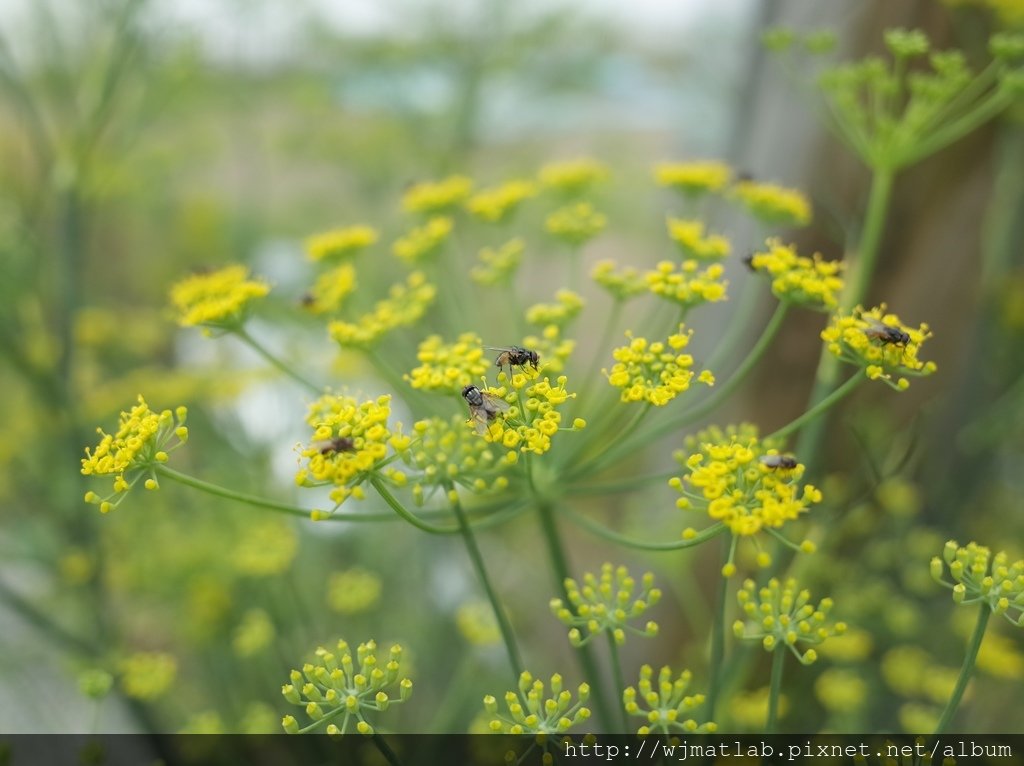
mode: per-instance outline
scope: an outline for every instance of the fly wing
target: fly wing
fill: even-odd
[[[491,417],[483,407],[470,407],[471,420],[474,425],[475,430],[478,435],[483,435],[488,434],[489,424]]]
[[[484,409],[487,411],[488,419],[492,419],[497,414],[507,412],[511,406],[503,399],[483,392]]]

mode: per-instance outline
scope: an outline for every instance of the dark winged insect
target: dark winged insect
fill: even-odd
[[[467,385],[462,390],[462,395],[469,407],[471,419],[474,423],[477,433],[482,435],[486,433],[491,422],[501,413],[506,412],[509,408],[509,404],[502,399],[482,391],[474,385]]]

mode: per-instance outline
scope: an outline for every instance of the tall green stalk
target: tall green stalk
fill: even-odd
[[[957,709],[973,672],[978,654],[985,634],[988,622],[992,612],[987,603],[981,603],[977,622],[969,643],[963,664],[953,692],[934,731],[935,735],[944,733]]]
[[[765,734],[776,734],[777,727],[783,670],[786,651],[783,646],[776,646],[772,654],[771,677],[769,689],[768,709]]]

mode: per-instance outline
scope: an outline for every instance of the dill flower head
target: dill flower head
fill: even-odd
[[[812,216],[810,203],[800,191],[768,183],[753,181],[741,181],[730,187],[729,196],[737,201],[755,218],[769,225],[788,226],[805,226],[810,222]]]
[[[383,588],[381,578],[373,572],[359,566],[333,573],[328,580],[327,593],[327,605],[332,611],[342,614],[355,614],[369,610],[379,601]]]
[[[655,270],[646,272],[644,278],[650,292],[660,297],[675,303],[686,309],[705,303],[717,302],[725,300],[728,281],[723,279],[724,267],[719,263],[714,263],[701,270],[699,261],[692,259],[685,259],[678,267],[670,261],[659,262]]]
[[[501,643],[501,633],[490,604],[485,601],[471,601],[461,605],[456,612],[456,624],[460,633],[472,646],[491,646]]]
[[[256,608],[248,610],[235,630],[232,637],[232,647],[236,655],[243,658],[253,657],[260,654],[270,646],[276,634],[273,622],[265,610]]]
[[[591,278],[617,301],[625,301],[647,291],[647,286],[644,278],[636,268],[628,266],[618,270],[615,260],[606,259],[596,263],[591,273]]]
[[[692,356],[684,352],[692,335],[692,331],[686,331],[684,325],[680,324],[678,333],[669,336],[667,340],[651,342],[642,337],[633,337],[631,333],[627,333],[630,342],[626,345],[615,349],[612,353],[616,363],[610,371],[603,371],[611,385],[621,389],[620,401],[624,402],[643,401],[656,406],[663,406],[690,387],[695,374],[692,369],[694,361]],[[714,377],[710,371],[704,370],[697,375],[697,380],[709,386],[714,384]]]
[[[561,327],[573,320],[580,312],[584,306],[584,300],[579,294],[567,289],[559,289],[555,295],[555,303],[545,304],[536,304],[526,309],[526,319],[530,324],[542,326],[553,325]]]
[[[492,362],[486,357],[482,340],[476,333],[468,332],[460,335],[454,343],[446,344],[440,335],[432,335],[421,342],[416,355],[420,365],[412,370],[406,377],[412,388],[447,393],[458,390],[483,376],[491,366]]]
[[[645,718],[648,725],[641,726],[637,733],[641,735],[656,733],[668,735],[674,732],[683,733],[714,733],[718,725],[711,721],[699,725],[690,715],[705,703],[704,694],[687,694],[693,675],[689,670],[684,670],[674,677],[671,667],[665,666],[660,669],[656,684],[652,683],[653,668],[646,664],[641,667],[637,687],[627,687],[622,694],[625,711],[630,715]]]
[[[180,405],[173,414],[170,409],[155,413],[149,408],[142,395],[138,396],[138,404],[129,411],[120,414],[118,431],[112,435],[97,429],[101,437],[99,444],[93,449],[85,448],[86,457],[81,461],[83,475],[113,476],[113,493],[104,498],[91,491],[86,493],[85,502],[99,505],[101,512],[106,513],[118,506],[128,492],[139,480],[144,478],[144,487],[151,490],[159,488],[155,470],[157,465],[167,462],[169,454],[187,441],[189,429],[184,425],[188,410]]]
[[[361,402],[351,396],[327,394],[310,405],[307,421],[314,430],[310,444],[301,451],[301,457],[306,459],[306,464],[296,473],[296,484],[303,487],[322,486],[334,486],[329,496],[335,504],[333,511],[349,498],[364,499],[363,491],[360,485],[386,456],[391,435],[387,423],[390,413],[390,395],[384,395],[372,400]]]
[[[252,577],[270,577],[284,573],[291,567],[298,550],[299,541],[294,529],[287,520],[277,518],[269,518],[248,524],[234,542],[230,559],[232,567],[241,574]]]
[[[603,632],[609,632],[617,645],[624,645],[627,631],[636,635],[651,637],[657,635],[658,625],[648,620],[642,629],[629,624],[629,620],[638,619],[661,599],[661,591],[653,586],[653,573],[647,572],[642,576],[639,593],[636,593],[637,583],[625,566],[614,567],[608,562],[602,565],[600,578],[589,572],[584,574],[582,588],[573,578],[567,578],[564,583],[570,607],[566,607],[562,599],[554,598],[550,601],[550,607],[556,618],[570,627],[569,640],[574,647],[581,647]],[[588,634],[583,637],[580,628],[584,628]]]
[[[589,202],[580,202],[559,209],[548,215],[545,221],[545,228],[548,233],[574,247],[578,247],[592,239],[602,232],[607,227],[607,216],[595,210]]]
[[[782,583],[776,578],[772,578],[766,587],[758,588],[753,580],[747,579],[737,594],[738,603],[748,621],[738,620],[733,624],[735,637],[745,640],[761,640],[764,650],[771,652],[781,646],[786,646],[802,664],[809,665],[817,660],[817,651],[809,648],[801,654],[797,644],[819,645],[830,637],[843,634],[847,629],[844,622],[829,623],[827,617],[833,606],[832,598],[823,598],[815,608],[808,590],[798,590],[796,581],[791,578]]]
[[[923,341],[932,336],[928,325],[923,323],[916,329],[903,324],[897,315],[887,312],[885,303],[869,310],[858,307],[849,315],[836,314],[821,335],[831,353],[843,361],[863,368],[868,378],[882,381],[897,390],[904,390],[910,386],[906,376],[922,377],[934,373],[936,369],[934,362],[922,362],[917,358]]]
[[[545,698],[546,691],[544,682],[535,678],[525,670],[519,678],[518,691],[509,691],[503,696],[509,715],[499,714],[497,700],[491,695],[485,696],[483,701],[486,712],[492,719],[489,726],[493,733],[522,734],[560,734],[590,718],[590,710],[582,705],[589,699],[589,687],[585,682],[577,688],[578,701],[573,704],[572,693],[564,688],[562,677],[558,674],[552,675],[550,681],[551,697]]]
[[[577,395],[566,390],[567,377],[561,374],[553,385],[546,370],[542,369],[539,375],[532,378],[523,373],[513,373],[510,385],[487,388],[484,393],[504,400],[511,405],[504,417],[497,417],[490,421],[482,435],[487,442],[498,444],[507,449],[506,462],[513,463],[517,460],[516,451],[543,454],[550,450],[554,434],[561,430],[580,430],[586,423],[578,418],[571,427],[562,428],[561,424],[563,415],[560,409],[568,400]],[[469,420],[467,426],[475,426],[475,421]]]
[[[524,180],[511,180],[499,186],[482,190],[471,197],[466,203],[466,209],[474,216],[488,223],[501,223],[508,219],[524,201],[536,195],[538,191],[535,182]]]
[[[301,706],[312,723],[301,729],[294,716],[286,715],[282,720],[283,729],[290,734],[309,732],[325,726],[327,734],[346,734],[353,724],[358,734],[371,735],[375,732],[365,714],[385,711],[393,704],[404,702],[411,696],[412,681],[401,677],[402,647],[397,644],[391,646],[385,658],[378,659],[378,646],[372,639],[357,646],[355,658],[345,640],[339,640],[333,652],[318,646],[313,662],[304,664],[301,671],[293,669],[289,676],[289,682],[282,686],[282,695],[291,704]]]
[[[520,238],[515,238],[496,248],[485,247],[480,250],[478,258],[479,263],[470,269],[470,275],[474,282],[484,285],[504,285],[509,283],[520,265],[525,247],[524,241]]]
[[[703,260],[719,260],[728,256],[730,252],[730,243],[726,237],[713,234],[705,234],[705,223],[695,220],[674,218],[670,216],[666,220],[669,236],[681,249],[685,257]]]
[[[709,192],[717,192],[723,189],[729,181],[733,171],[727,164],[716,161],[699,161],[686,163],[663,163],[656,166],[654,170],[655,179],[659,186],[670,187],[691,197],[697,197]]]
[[[575,349],[576,341],[569,338],[563,338],[561,329],[558,324],[548,324],[541,331],[539,336],[531,335],[525,337],[522,346],[538,353],[546,372],[557,374],[563,372],[567,361]]]
[[[610,173],[604,164],[589,158],[580,159],[551,163],[542,167],[539,173],[539,178],[542,185],[567,197],[573,197],[581,195],[608,178]]]
[[[410,274],[405,283],[392,285],[387,298],[377,303],[372,310],[354,322],[335,320],[328,327],[329,334],[341,347],[367,349],[372,347],[386,334],[395,328],[412,325],[422,317],[436,297],[436,287],[427,282],[424,274],[418,271]]]
[[[170,292],[171,301],[178,314],[178,321],[181,326],[200,326],[217,329],[233,329],[242,323],[252,300],[267,295],[270,290],[269,285],[262,281],[249,279],[249,270],[243,265],[232,265],[215,271],[194,274],[174,284]]]
[[[756,252],[749,257],[748,264],[752,271],[770,276],[772,292],[779,300],[817,309],[835,309],[844,284],[841,274],[845,265],[840,261],[823,261],[818,253],[810,258],[798,255],[794,245],[783,245],[779,239],[773,238],[766,241],[766,250]]]
[[[764,529],[777,530],[806,512],[822,499],[821,491],[810,485],[800,486],[799,481],[806,467],[793,457],[783,455],[759,440],[750,428],[724,432],[713,430],[706,433],[712,438],[701,442],[697,451],[687,457],[676,455],[688,472],[681,478],[673,478],[668,483],[681,494],[675,505],[681,509],[701,511],[717,522],[724,523],[735,537],[755,536]],[[757,559],[761,566],[770,565],[770,557],[763,552]],[[729,577],[735,570],[731,559],[722,570]],[[805,551],[813,551],[813,546],[806,542],[799,547]]]
[[[451,484],[464,486],[479,494],[504,490],[508,485],[508,479],[501,474],[508,464],[507,457],[471,430],[466,428],[464,416],[456,415],[448,419],[434,417],[418,421],[413,426],[413,439],[397,448],[402,460],[413,471],[407,480],[412,486],[412,494],[417,504],[421,505],[435,492]]]
[[[338,228],[311,236],[305,241],[305,249],[308,258],[313,261],[334,260],[353,256],[377,242],[380,234],[373,228],[364,224]]]
[[[170,654],[159,652],[137,652],[121,660],[118,665],[121,686],[127,696],[141,700],[153,700],[165,694],[173,683],[177,674],[177,660]]]
[[[448,239],[453,228],[453,219],[445,216],[438,216],[430,219],[422,226],[413,229],[405,235],[396,240],[392,247],[393,254],[407,263],[418,262],[436,254]]]
[[[355,291],[357,284],[355,268],[349,263],[343,263],[319,275],[310,290],[303,299],[303,306],[313,314],[335,313],[340,310],[346,298]]]
[[[425,214],[433,214],[451,211],[461,205],[471,194],[473,187],[473,182],[470,178],[460,175],[454,175],[437,182],[423,182],[415,184],[408,188],[402,198],[402,208],[409,212]]]
[[[934,580],[952,591],[954,602],[961,605],[984,604],[995,614],[1002,615],[1010,622],[1019,627],[1024,627],[1024,559],[1011,562],[1005,552],[992,553],[990,549],[972,542],[962,547],[953,539],[945,543],[942,558],[934,557],[930,563],[930,571]],[[954,582],[944,580],[946,570]]]

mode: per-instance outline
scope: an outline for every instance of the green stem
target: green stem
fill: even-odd
[[[863,302],[873,277],[894,180],[894,171],[888,168],[875,167],[873,174],[866,214],[856,254],[848,263],[848,273],[846,289],[840,301],[839,313],[848,313],[857,305]],[[809,403],[811,409],[832,393],[839,373],[840,360],[823,347]],[[822,419],[803,432],[798,448],[800,455],[817,455],[823,438],[826,420]]]
[[[457,495],[449,482],[445,488],[449,492],[451,507],[458,521],[459,529],[469,556],[477,575],[490,603],[501,633],[512,671],[514,680],[517,682],[524,668],[511,625],[493,587],[477,543]]]
[[[370,476],[370,483],[386,503],[403,519],[418,529],[427,533],[437,535],[452,534],[460,529],[456,526],[444,526],[431,524],[421,519],[407,509],[393,496],[379,476]]]
[[[707,720],[713,721],[715,716],[716,708],[721,686],[722,668],[724,657],[725,631],[725,617],[729,579],[722,575],[716,604],[711,639],[710,680],[707,698]],[[735,541],[729,540],[728,545],[733,546]],[[727,554],[730,560],[731,555]]]
[[[402,762],[379,734],[375,733],[372,736],[373,743],[390,766],[402,766]]]
[[[578,400],[582,405],[587,403],[599,376],[602,360],[606,359],[606,350],[610,344],[614,332],[622,313],[624,302],[619,299],[615,299],[612,309],[608,312],[606,321],[595,349],[593,358],[585,376],[583,388],[579,395]]]
[[[212,495],[260,508],[288,515],[309,519],[313,511],[309,509],[229,489],[180,472],[165,465],[157,465],[154,470],[158,475]],[[381,522],[397,520],[393,513],[363,513],[327,516],[323,521],[347,522]],[[487,517],[478,523],[483,524],[491,517]],[[452,527],[450,533],[457,532],[456,528]]]
[[[997,88],[991,95],[971,110],[933,132],[928,138],[913,145],[911,150],[899,159],[902,165],[914,164],[948,146],[995,117],[1012,102],[1006,91]]]
[[[784,438],[807,423],[812,422],[819,416],[851,393],[867,378],[863,373],[857,372],[848,379],[845,383],[794,420],[764,438],[763,441]],[[808,456],[812,454],[804,446],[797,449],[799,455]]]
[[[601,434],[600,429],[597,436],[591,437],[600,445],[597,452],[568,472],[568,479],[572,481],[586,475],[595,473],[605,466],[619,459],[619,455],[635,451],[639,447],[635,447],[627,451],[616,449],[616,445],[622,444],[609,434]],[[636,429],[647,414],[654,407],[649,402],[642,402],[624,426],[614,430],[621,437],[626,437]],[[570,466],[581,455],[578,453],[570,459]],[[645,438],[641,440],[645,445],[650,439]]]
[[[625,680],[622,671],[618,647],[612,632],[608,631],[606,632],[609,648],[609,653],[617,692],[620,696],[626,687]],[[622,733],[627,733],[630,728],[624,705],[618,705],[620,716],[620,722],[622,726]]]
[[[675,468],[658,473],[618,480],[594,483],[585,483],[569,486],[566,490],[566,495],[587,496],[613,494],[633,491],[649,483],[664,481],[679,473],[679,469]]]
[[[317,385],[302,376],[273,354],[248,333],[243,325],[233,331],[236,336],[248,345],[275,368],[316,395],[321,395],[324,391],[323,387]]]
[[[766,734],[775,734],[777,727],[778,711],[784,662],[786,652],[782,646],[776,646],[772,654],[771,680],[769,690],[768,708],[766,728]]]
[[[556,582],[556,590],[564,601],[569,601],[565,586],[565,582],[570,576],[566,557],[554,516],[554,508],[548,500],[538,499],[537,509],[543,536]],[[610,727],[613,719],[592,649],[588,643],[578,648],[577,656],[593,693],[592,697],[599,717],[606,727]]]
[[[692,538],[667,543],[663,542],[658,543],[635,540],[615,532],[597,522],[565,508],[564,513],[573,522],[605,540],[634,549],[653,551],[668,551],[685,549],[697,546],[725,532],[728,528],[722,523],[716,524],[704,530]]]
[[[978,619],[973,633],[967,648],[967,652],[953,693],[934,731],[935,735],[943,733],[949,724],[958,707],[974,669],[975,662],[982,643],[991,614],[991,610],[987,604],[983,603],[980,608]]]

